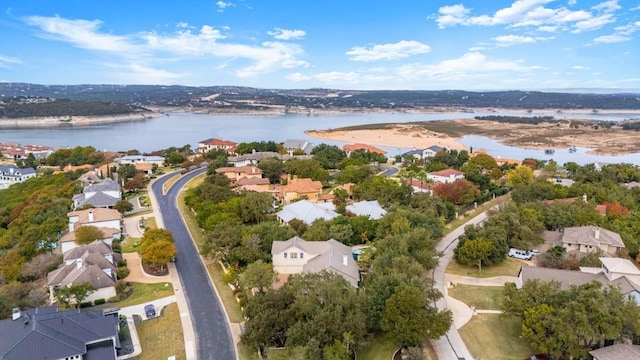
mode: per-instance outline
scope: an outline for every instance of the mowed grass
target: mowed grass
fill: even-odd
[[[509,360],[516,359],[523,359],[535,353],[535,350],[530,346],[528,342],[520,338],[521,328],[520,320],[516,317],[493,314],[479,314],[472,317],[473,318],[458,331],[471,353],[475,359]]]
[[[166,306],[162,312],[162,315],[152,319],[146,320],[141,323],[136,325],[136,329],[141,342],[142,352],[136,359],[141,360],[149,360],[166,359],[170,356],[174,355],[177,360],[186,359],[184,343],[184,339],[178,307],[175,302]]]
[[[134,282],[129,284],[133,287],[132,295],[116,304],[120,307],[123,307],[145,303],[163,297],[174,295],[173,285],[169,282],[155,283],[151,284],[137,283]]]
[[[358,359],[383,360],[387,360],[391,359],[396,350],[400,347],[398,343],[393,340],[389,335],[376,335],[361,345],[356,348],[356,354]]]
[[[498,276],[517,276],[521,266],[528,266],[527,262],[509,257],[506,260],[499,264],[488,266],[483,266],[480,274],[477,266],[467,266],[460,264],[454,259],[451,260],[447,266],[446,273],[463,276],[483,278],[486,278]]]
[[[500,301],[504,287],[482,286],[478,286],[462,284],[456,284],[456,286],[448,289],[448,295],[463,302],[469,306],[474,305],[476,309],[483,310],[498,310]]]
[[[452,221],[446,224],[443,232],[445,236],[446,235],[464,224],[470,220],[477,215],[492,208],[494,206],[507,201],[509,198],[508,194],[496,198],[477,206],[477,208],[468,211]]]
[[[121,250],[123,253],[127,253],[136,252],[137,250],[137,245],[139,244],[140,238],[138,238],[128,237],[127,239],[121,242]]]
[[[155,217],[147,217],[144,222],[144,226],[149,229],[157,229],[157,223]]]

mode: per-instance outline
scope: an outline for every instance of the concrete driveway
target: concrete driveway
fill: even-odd
[[[142,319],[146,320],[147,319],[144,307],[149,304],[153,304],[154,305],[157,316],[159,316],[163,308],[168,305],[177,301],[175,295],[172,295],[167,297],[156,299],[146,303],[135,305],[122,308],[119,310],[119,314],[124,315],[128,317],[135,315],[139,315]]]

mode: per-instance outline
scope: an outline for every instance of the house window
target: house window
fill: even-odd
[[[291,253],[291,257],[292,259],[296,259],[298,254],[294,252],[295,253]]]
[[[303,259],[304,255],[305,254],[301,252],[300,255],[300,259]]]
[[[285,260],[287,258],[287,254],[285,251],[284,256]]]

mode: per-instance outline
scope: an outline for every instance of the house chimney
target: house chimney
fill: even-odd
[[[83,259],[76,259],[76,268],[78,269],[82,268],[83,261],[81,260]]]
[[[14,321],[20,318],[21,317],[21,313],[20,308],[17,307],[12,309],[12,320]]]
[[[9,167],[9,174],[12,175],[13,175],[14,172],[14,168],[13,167]]]
[[[582,196],[584,202],[587,202],[587,194],[583,194],[583,198]]]
[[[89,211],[88,214],[88,220],[89,222],[93,222],[94,220],[94,216],[93,211]]]
[[[343,253],[343,264],[344,266],[348,266],[348,257],[347,253]]]
[[[595,232],[595,239],[599,239],[600,235],[600,228],[597,226],[596,225]]]

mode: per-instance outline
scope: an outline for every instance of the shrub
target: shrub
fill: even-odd
[[[103,298],[99,298],[101,299],[96,299],[94,302],[95,305],[100,305],[105,304],[106,300]]]
[[[120,301],[121,300],[119,296],[117,295],[112,297],[111,297],[106,300],[111,303]]]
[[[124,267],[118,267],[116,271],[117,278],[119,279],[123,279],[127,277],[130,273],[130,270],[126,266]]]
[[[120,267],[126,267],[127,265],[127,263],[125,259],[122,259],[117,261],[117,265],[115,266]]]
[[[85,308],[90,307],[94,304],[90,301],[86,301],[88,302],[81,302],[79,306],[79,308]]]

